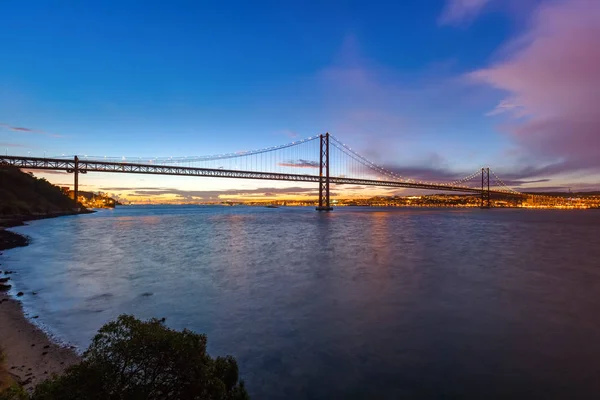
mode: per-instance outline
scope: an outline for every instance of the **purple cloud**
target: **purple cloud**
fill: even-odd
[[[291,160],[283,162],[278,163],[279,166],[287,167],[300,168],[319,168],[319,162],[315,161],[311,161],[300,159],[296,160]]]
[[[18,132],[33,133],[38,134],[45,135],[56,138],[62,137],[62,135],[54,134],[39,130],[36,130],[24,127],[13,126],[6,123],[4,123],[0,122],[0,128],[2,128],[10,130],[14,132]]]
[[[485,68],[473,72],[468,76],[477,82],[486,84],[505,93],[505,98],[488,115],[505,116],[509,134],[531,159],[530,163],[547,165],[536,172],[555,173],[582,170],[600,170],[600,158],[597,153],[600,148],[600,115],[598,108],[600,97],[600,49],[598,42],[600,35],[600,2],[571,0],[558,3],[547,3],[540,6],[534,16],[527,31],[517,39],[510,42],[504,50],[505,57]]]

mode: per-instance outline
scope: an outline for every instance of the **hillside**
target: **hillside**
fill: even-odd
[[[59,187],[53,185],[43,178],[36,178],[31,174],[22,172],[18,168],[2,166],[0,169],[0,218],[37,216],[71,212],[74,208],[73,200],[64,194]]]

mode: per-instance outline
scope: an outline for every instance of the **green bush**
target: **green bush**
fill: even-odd
[[[26,391],[20,385],[14,384],[1,391],[0,396],[0,400],[28,400],[29,397]]]
[[[238,380],[238,367],[234,358],[230,356],[213,359],[206,352],[207,339],[205,335],[192,332],[188,330],[178,331],[167,328],[161,320],[140,321],[129,315],[122,315],[118,319],[103,326],[93,340],[89,348],[84,354],[82,362],[67,369],[63,375],[54,377],[36,386],[32,400],[78,400],[131,399],[166,400],[170,399],[227,400],[250,399],[242,382]]]

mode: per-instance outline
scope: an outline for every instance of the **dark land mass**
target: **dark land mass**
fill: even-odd
[[[66,212],[80,207],[79,205],[75,206],[74,201],[64,194],[59,187],[52,184],[43,178],[37,178],[32,174],[23,172],[17,168],[3,165],[0,169],[0,216],[4,217],[17,216],[32,216],[46,214],[51,215]]]
[[[80,358],[72,348],[65,348],[55,343],[39,328],[31,323],[24,313],[19,300],[11,298],[7,292],[12,286],[11,276],[12,272],[2,267],[0,274],[0,362],[0,388],[0,392],[15,382],[31,391],[35,385],[53,374],[60,374],[65,368],[78,362]],[[15,247],[26,246],[30,243],[27,237],[5,230],[6,227],[23,225],[25,221],[91,212],[80,205],[75,206],[73,200],[63,193],[60,188],[51,184],[44,179],[39,179],[14,167],[0,166],[0,252]],[[20,293],[16,296],[30,296],[36,293]]]
[[[84,208],[79,203],[76,207],[72,199],[63,193],[60,188],[52,184],[43,178],[37,178],[31,174],[23,172],[17,168],[9,166],[0,166],[0,251],[15,247],[25,246],[29,243],[27,238],[5,230],[3,228],[22,225],[26,221],[92,212]]]

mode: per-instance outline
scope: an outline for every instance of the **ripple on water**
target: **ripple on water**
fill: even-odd
[[[60,338],[84,348],[101,324],[125,312],[143,318],[167,316],[167,325],[178,329],[187,328],[208,334],[210,353],[235,355],[253,398],[515,398],[525,390],[536,398],[582,398],[593,391],[600,392],[600,381],[585,378],[600,375],[600,320],[596,318],[600,303],[600,213],[505,210],[395,210],[340,208],[328,214],[297,208],[266,209],[241,207],[124,207],[105,213],[40,221],[13,230],[31,235],[32,246],[7,251],[0,260],[14,271],[15,290],[40,292],[35,296],[24,296],[23,305],[30,315],[39,315],[35,322]]]

